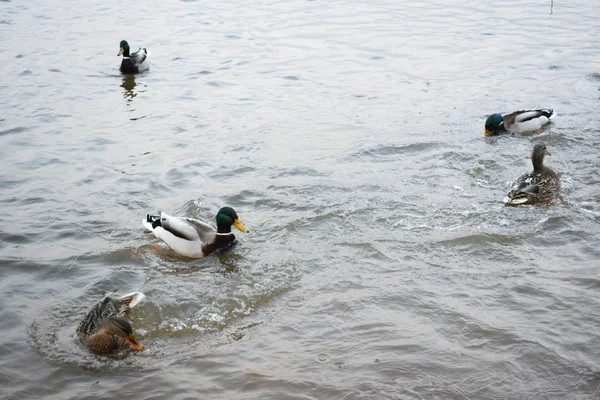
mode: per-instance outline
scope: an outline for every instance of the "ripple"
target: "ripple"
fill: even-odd
[[[15,127],[13,128],[9,128],[4,130],[0,130],[0,136],[12,134],[16,134],[30,130],[28,129],[30,128],[22,127]]]
[[[592,73],[587,75],[587,78],[591,80],[600,81],[600,73]]]
[[[386,162],[389,158],[407,154],[411,154],[428,152],[440,146],[440,144],[436,142],[432,142],[430,143],[418,143],[406,145],[380,146],[374,148],[362,150],[353,153],[347,158],[351,159],[358,158],[363,160],[366,159],[374,161]]]
[[[2,232],[0,232],[0,241],[9,243],[18,244],[26,244],[31,242],[36,239],[35,235],[28,236],[21,234],[9,234]]]
[[[189,75],[191,78],[192,79],[196,79],[200,77],[213,74],[213,72],[205,70],[197,72],[196,72]]]
[[[70,21],[52,1],[36,7],[10,2],[0,16],[9,39],[0,53],[4,113],[0,133],[2,144],[0,262],[0,369],[4,372],[3,391],[6,397],[118,398],[133,387],[138,397],[351,399],[444,398],[590,398],[600,388],[597,370],[599,222],[597,101],[598,96],[596,17],[588,12],[591,2],[573,3],[550,16],[549,4],[494,2],[495,23],[480,27],[490,8],[483,3],[421,2],[328,2],[326,9],[313,2],[204,2],[201,8],[182,3],[130,4],[129,28],[140,31],[151,21],[155,32],[146,38],[157,55],[150,72],[125,81],[115,68],[115,52],[97,37],[113,37],[113,22],[123,5],[109,0],[97,6],[69,3]],[[197,261],[180,257],[152,235],[144,232],[139,219],[150,210],[161,209],[214,222],[215,212],[225,204],[234,206],[252,233],[238,236],[237,245]],[[141,289],[148,297],[129,317],[146,350],[107,357],[92,356],[74,337],[76,325],[92,304],[107,294]],[[550,164],[562,173],[564,202],[546,206],[509,209],[500,204],[510,180],[530,167],[531,144],[542,139],[558,150]],[[483,138],[481,128],[490,111],[537,107],[540,101],[562,111],[541,137],[536,134]],[[73,53],[72,38],[77,38],[77,48],[95,51]],[[22,30],[34,25],[35,36],[27,37]],[[520,88],[507,94],[497,88]],[[511,54],[500,63],[498,54]]]
[[[236,84],[231,82],[215,81],[210,81],[205,84],[209,86],[221,88],[239,86]]]

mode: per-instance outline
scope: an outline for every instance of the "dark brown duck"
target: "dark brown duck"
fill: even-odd
[[[118,299],[114,299],[107,297],[92,308],[80,323],[77,329],[77,333],[82,343],[92,351],[101,354],[111,353],[130,346],[136,350],[141,350],[144,348],[133,338],[133,331],[131,325],[127,320],[123,318],[127,311],[139,303],[145,296],[139,292],[135,292],[126,295]]]

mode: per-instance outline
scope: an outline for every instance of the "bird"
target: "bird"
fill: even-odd
[[[148,52],[146,48],[139,48],[139,50],[135,52],[130,54],[130,48],[128,43],[125,39],[120,42],[120,48],[118,56],[123,56],[120,68],[120,72],[130,74],[141,72],[149,69]]]
[[[140,292],[133,292],[116,299],[107,296],[101,301],[95,304],[80,323],[77,329],[77,334],[82,344],[95,353],[102,354],[108,354],[129,346],[136,350],[141,350],[144,348],[134,338],[131,324],[123,317],[127,311],[139,303],[146,296]]]
[[[560,189],[560,175],[550,168],[545,166],[543,162],[546,155],[551,156],[544,143],[537,143],[532,150],[531,158],[534,170],[530,173],[521,175],[512,185],[510,190],[504,200],[505,205],[512,205],[529,204],[549,202],[557,195]]]
[[[531,131],[535,131],[552,120],[557,114],[551,109],[539,109],[535,110],[523,110],[515,111],[509,114],[503,115],[497,113],[489,116],[485,123],[485,127],[484,136],[493,136],[506,133],[521,133]]]
[[[221,248],[227,247],[235,240],[235,236],[231,231],[232,225],[242,232],[248,232],[245,226],[241,223],[235,210],[230,207],[223,207],[218,212],[216,216],[217,230],[205,222],[196,219],[184,217],[174,217],[162,212],[155,215],[147,214],[146,218],[142,220],[144,227],[150,231],[158,238],[162,240],[173,250],[180,255],[191,258],[202,258]]]

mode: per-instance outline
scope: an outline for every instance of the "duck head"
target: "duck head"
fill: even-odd
[[[217,227],[218,233],[231,233],[231,226],[235,227],[242,232],[248,232],[244,225],[240,222],[237,214],[233,208],[229,207],[222,207],[219,211],[216,217]]]
[[[130,55],[130,48],[127,41],[126,40],[122,40],[120,43],[120,50],[118,54],[118,56],[124,55],[122,56],[126,57],[129,57]]]
[[[505,130],[503,120],[501,114],[491,114],[487,119],[485,123],[485,127],[484,136],[491,136],[496,134],[500,131]]]
[[[531,157],[533,166],[534,167],[534,171],[539,170],[543,168],[543,163],[545,155],[552,156],[547,150],[545,143],[537,143],[534,147],[532,151]]]
[[[144,348],[133,338],[133,331],[131,326],[129,322],[123,318],[119,317],[112,317],[104,320],[101,324],[101,329],[107,333],[115,335],[120,337],[124,339],[130,346],[136,350],[141,350]]]

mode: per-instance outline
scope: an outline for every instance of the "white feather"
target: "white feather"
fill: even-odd
[[[149,69],[150,65],[148,58],[147,58],[138,66],[139,72],[143,72]]]
[[[125,300],[131,298],[131,299],[128,304],[128,308],[130,309],[134,307],[145,298],[144,294],[140,292],[133,292],[127,294],[120,297],[120,300]]]
[[[147,49],[143,48],[141,48],[135,53],[131,54],[131,58],[137,66],[140,73],[141,72],[148,70],[150,66],[149,59],[150,53]],[[140,64],[139,61],[140,59],[145,56],[142,54],[146,54],[144,59]]]
[[[546,116],[541,116],[524,122],[515,122],[510,128],[511,131],[517,133],[521,133],[525,132],[534,131],[540,128],[544,125],[550,121]]]
[[[198,233],[194,227],[185,223],[185,219],[176,217],[169,216],[168,214],[161,212],[159,217],[162,219],[168,219],[171,226],[175,226],[177,230],[184,232],[191,237],[195,237],[195,240],[188,240],[181,237],[177,236],[165,229],[161,226],[153,227],[152,224],[145,219],[141,220],[144,227],[153,233],[155,237],[163,241],[173,250],[177,253],[192,258],[200,258],[204,256],[202,252],[202,242]]]
[[[523,112],[516,115],[515,118],[515,123],[520,123],[524,121],[529,119],[533,119],[540,114],[540,112],[536,110],[533,111]]]
[[[145,217],[142,221],[143,226],[149,231],[152,232],[153,230],[153,228],[150,222],[149,223]]]
[[[528,201],[527,198],[510,199],[509,197],[505,197],[503,200],[504,204],[507,205],[519,205],[524,203]]]

